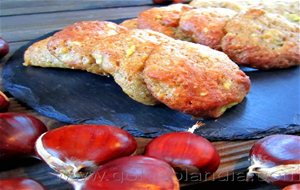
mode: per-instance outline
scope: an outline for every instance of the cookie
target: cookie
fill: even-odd
[[[146,83],[148,88],[154,97],[166,105],[171,108],[197,117],[212,118],[216,118],[223,114],[225,110],[241,102],[249,91],[250,85],[249,77],[233,62],[223,53],[202,45],[177,40],[172,43],[163,44],[155,48],[147,60],[143,74]]]
[[[233,1],[229,0],[194,0],[190,2],[190,5],[199,8],[206,8],[210,7],[219,8],[225,8],[230,9],[236,11],[240,11],[247,8],[252,5],[257,4],[258,4],[259,0],[237,0]]]
[[[51,37],[50,37],[43,40],[37,42],[31,45],[26,51],[24,55],[24,61],[23,65],[26,66],[35,66],[46,67],[65,68],[69,68],[69,66],[64,63],[60,61],[55,57],[48,51],[47,46],[48,42]]]
[[[91,55],[92,49],[97,44],[101,42],[105,37],[118,34],[127,30],[126,28],[111,22],[101,21],[81,21],[73,24],[54,34],[54,36],[49,40],[48,45],[48,49],[50,52],[52,54],[70,67],[75,69],[79,69],[98,74],[106,74],[102,69],[102,68],[95,64],[94,65],[95,61]]]
[[[162,7],[158,7],[152,8],[142,12],[138,15],[138,28],[143,29],[150,29],[155,31],[160,32],[170,37],[178,39],[184,39],[185,37],[178,28],[179,24],[179,21],[182,14],[187,11],[193,9],[193,7],[187,5],[179,4],[169,5],[171,6]]]
[[[260,69],[271,69],[286,68],[300,64],[300,53],[299,49],[300,45],[300,30],[299,25],[290,22],[281,15],[269,13],[261,9],[256,9],[252,8],[244,12],[242,12],[229,21],[225,27],[226,33],[221,42],[222,50],[234,61],[239,64]]]
[[[128,29],[137,29],[138,28],[137,19],[138,18],[133,18],[135,19],[130,19],[126,20],[119,24],[122,26],[127,28]]]
[[[159,103],[151,94],[147,88],[142,76],[142,72],[144,68],[144,64],[148,57],[151,53],[155,47],[172,39],[160,33],[149,30],[142,30],[136,29],[125,32],[118,35],[112,36],[105,39],[102,44],[97,45],[92,55],[93,55],[96,60],[96,63],[102,67],[104,71],[112,75],[117,84],[119,84],[123,91],[129,96],[133,99],[144,104],[149,105],[153,105]]]
[[[236,13],[235,11],[229,9],[221,8],[206,8],[204,9],[197,9],[191,10],[182,15],[180,21],[179,27],[183,33],[183,34],[192,39],[192,43],[193,42],[209,46],[211,48],[221,50],[221,41],[225,33],[224,28],[226,24]]]
[[[189,4],[198,8],[216,7],[221,8],[226,8],[234,10],[239,12],[251,8],[259,8],[269,12],[279,14],[283,16],[289,20],[289,21],[294,22],[299,24],[300,22],[300,9],[299,11],[300,4],[298,0],[275,0],[271,1],[257,0],[238,0],[234,1],[224,0],[194,0]]]

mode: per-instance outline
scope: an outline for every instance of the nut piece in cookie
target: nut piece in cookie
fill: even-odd
[[[137,29],[138,28],[137,23],[137,18],[133,18],[135,19],[130,19],[126,20],[121,23],[120,22],[120,26],[126,27],[128,29]]]
[[[183,33],[191,38],[193,42],[198,43],[212,47],[210,48],[221,50],[221,41],[225,33],[224,28],[229,19],[230,19],[237,13],[234,11],[229,9],[221,8],[206,8],[204,9],[197,9],[191,10],[187,12],[181,17],[180,21],[180,25],[179,27]]]
[[[300,64],[300,53],[299,49],[300,45],[300,30],[299,25],[293,23],[281,16],[277,14],[268,13],[264,10],[251,8],[246,12],[240,13],[228,22],[225,29],[227,33],[222,40],[222,50],[234,61],[239,64],[260,69],[265,69],[286,68]]]
[[[111,22],[101,21],[81,21],[73,24],[54,34],[54,36],[49,40],[48,45],[48,50],[56,57],[61,61],[68,65],[72,68],[77,69],[86,70],[93,73],[100,74],[106,74],[98,65],[94,64],[96,62],[91,55],[92,48],[97,44],[101,42],[105,37],[118,34],[127,30],[126,28]]]
[[[241,102],[249,91],[250,85],[249,77],[233,62],[223,53],[202,45],[177,40],[173,43],[163,44],[155,48],[147,60],[145,66],[144,73],[144,79],[153,96],[166,105],[171,108],[198,117],[207,117],[216,118],[223,114],[225,110]]]
[[[65,68],[69,68],[69,66],[62,62],[52,55],[50,53],[47,48],[47,46],[48,42],[51,37],[50,37],[43,40],[37,42],[31,45],[26,51],[24,55],[24,61],[23,65],[26,66],[35,66],[46,67]]]
[[[159,102],[151,95],[151,94],[147,88],[142,75],[142,72],[144,68],[144,64],[148,57],[156,46],[173,39],[170,38],[160,33],[149,30],[142,30],[136,29],[121,33],[118,35],[108,37],[102,41],[102,43],[97,45],[92,55],[93,55],[96,60],[96,63],[100,65],[105,71],[113,76],[117,84],[119,84],[123,91],[133,99],[144,104],[149,105],[153,105]]]
[[[149,29],[160,32],[173,38],[180,39],[184,39],[184,37],[179,29],[178,30],[179,22],[180,18],[183,13],[192,9],[194,8],[188,5],[178,4],[168,6],[164,7],[157,7],[141,12],[138,17],[138,28],[143,29]]]

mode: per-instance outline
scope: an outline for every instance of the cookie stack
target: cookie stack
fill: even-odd
[[[53,67],[84,70],[95,74],[112,76],[128,96],[137,101],[147,105],[153,105],[162,103],[173,109],[199,117],[209,117],[216,118],[223,114],[225,110],[241,102],[249,91],[250,86],[250,82],[249,78],[235,63],[230,60],[226,54],[202,45],[173,39],[165,35],[151,30],[143,29],[133,29],[131,30],[113,23],[104,21],[82,21],[66,27],[52,36],[34,44],[25,52],[24,63],[25,66],[30,66]]]
[[[233,1],[223,0],[194,0],[188,5],[176,4],[164,7],[153,8],[140,13],[137,19],[125,21],[122,25],[131,28],[151,29],[165,34],[173,38],[205,45],[224,52],[235,62],[242,65],[259,69],[275,69],[286,68],[300,64],[300,30],[299,25],[300,17],[299,2],[295,0],[279,0],[273,1],[251,0],[252,1],[244,0]]]

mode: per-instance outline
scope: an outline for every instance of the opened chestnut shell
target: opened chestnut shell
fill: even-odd
[[[36,150],[39,156],[54,170],[68,177],[76,179],[86,177],[96,169],[100,165],[117,158],[130,155],[135,152],[137,145],[135,139],[127,132],[114,126],[96,125],[70,125],[52,130],[40,136],[36,143]]]
[[[100,166],[98,170],[89,177],[83,184],[78,185],[82,187],[75,189],[90,190],[100,190],[98,189],[113,190],[119,189],[126,190],[134,190],[132,189],[141,190],[179,190],[179,183],[177,179],[174,171],[171,166],[164,162],[160,160],[153,158],[142,156],[131,156],[117,159]]]
[[[296,183],[300,181],[300,136],[292,135],[272,135],[257,141],[252,147],[250,152],[250,156],[251,166],[249,167],[248,178],[249,180],[255,173],[259,177],[268,182],[276,185],[282,187]]]
[[[41,184],[34,180],[27,178],[13,178],[9,179],[1,179],[0,182],[0,189],[3,190],[45,190],[45,189]]]
[[[144,155],[152,157],[163,160],[170,164],[175,170],[188,173],[190,174],[195,173],[201,173],[209,175],[216,171],[219,166],[220,162],[220,158],[218,153],[214,146],[210,142],[204,138],[189,132],[172,132],[160,136],[156,138],[149,142],[145,149]]]
[[[27,156],[35,155],[34,146],[35,148],[35,142],[39,136],[43,133],[47,131],[46,126],[40,120],[33,116],[27,114],[19,113],[0,113],[0,160],[3,160],[18,156]]]

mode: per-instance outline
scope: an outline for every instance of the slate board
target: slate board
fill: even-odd
[[[201,121],[207,124],[194,132],[211,140],[235,140],[260,138],[267,135],[277,133],[296,133],[300,132],[300,68],[296,67],[284,70],[262,71],[246,68],[243,69],[251,79],[252,83],[251,91],[242,103],[229,110],[217,120],[208,120],[194,119],[190,116],[170,109],[163,105],[155,106],[146,106],[130,99],[111,78],[96,75],[80,71],[75,71],[64,69],[54,69],[22,66],[24,52],[33,42],[46,38],[55,32],[51,32],[27,44],[14,53],[4,67],[3,74],[4,88],[16,98],[31,107],[38,112],[46,116],[68,123],[92,123],[114,125],[121,127],[136,136],[143,137],[154,137],[167,132],[176,131],[185,131],[197,121]]]

